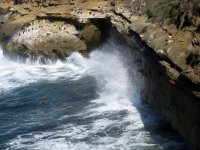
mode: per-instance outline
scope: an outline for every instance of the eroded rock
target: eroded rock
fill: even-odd
[[[94,49],[99,42],[102,34],[100,30],[91,22],[100,19],[107,19],[127,41],[130,45],[143,54],[150,60],[145,67],[143,73],[146,78],[141,95],[143,99],[151,104],[160,110],[165,118],[173,125],[190,144],[192,149],[199,149],[200,145],[198,141],[200,137],[199,133],[200,129],[199,125],[200,111],[199,113],[200,83],[199,54],[200,40],[199,35],[200,31],[199,22],[199,7],[195,7],[194,13],[183,8],[183,13],[176,13],[175,5],[182,12],[182,6],[176,4],[182,4],[186,1],[177,0],[175,4],[171,1],[162,1],[162,5],[157,5],[159,10],[155,12],[150,12],[146,9],[152,9],[155,3],[160,2],[155,0],[133,0],[129,1],[91,0],[68,0],[41,1],[35,0],[31,1],[20,1],[17,5],[13,5],[13,1],[6,1],[6,3],[0,4],[1,11],[3,12],[0,18],[0,38],[5,48],[3,53],[12,56],[16,54],[25,58],[31,55],[48,57],[53,59],[58,58],[62,59],[69,55],[72,51],[76,51],[83,52]],[[170,22],[169,13],[158,13],[161,12],[171,12],[173,23],[169,24]],[[172,4],[172,9],[164,6],[169,4]],[[104,27],[105,32],[108,27]],[[187,9],[192,7],[188,5]],[[38,20],[42,21],[39,24]],[[24,28],[28,23],[29,25]]]
[[[79,31],[73,24],[67,24],[67,22],[62,21],[58,21],[50,22],[47,20],[37,20],[27,24],[22,27],[22,29],[14,33],[11,38],[8,39],[5,45],[5,53],[8,57],[10,54],[12,57],[16,54],[21,56],[25,58],[30,55],[37,56],[43,56],[47,58],[56,59],[58,58],[63,60],[68,56],[74,51],[83,52],[93,49],[100,43],[101,37],[101,31],[94,25],[86,25],[83,30]]]

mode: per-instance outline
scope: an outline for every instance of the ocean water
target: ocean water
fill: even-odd
[[[134,61],[134,54],[131,53],[131,49],[124,45],[119,45],[109,42],[94,51],[86,58],[77,53],[73,53],[65,62],[47,63],[47,65],[40,64],[39,61],[32,62],[28,59],[25,63],[15,62],[9,60],[3,56],[2,48],[0,51],[0,149],[4,150],[163,150],[181,150],[186,149],[186,145],[176,132],[171,129],[168,123],[161,119],[148,105],[141,102],[139,96],[142,79],[138,73]]]

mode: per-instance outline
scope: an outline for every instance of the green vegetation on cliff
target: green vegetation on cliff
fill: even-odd
[[[153,6],[146,11],[148,17],[151,18],[152,21],[159,22],[164,21],[162,20],[168,19],[171,23],[175,23],[176,24],[178,28],[183,28],[183,27],[192,25],[196,24],[196,17],[200,16],[200,0],[161,0],[157,2],[153,5]]]

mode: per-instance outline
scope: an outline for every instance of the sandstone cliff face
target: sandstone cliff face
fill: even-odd
[[[101,32],[97,26],[90,22],[87,18],[81,19],[77,16],[69,13],[72,9],[76,10],[77,9],[69,7],[73,4],[68,3],[63,8],[64,1],[24,1],[20,1],[14,2],[14,6],[12,1],[9,3],[2,3],[2,12],[1,23],[1,33],[0,40],[2,38],[4,50],[5,48],[4,54],[9,57],[15,58],[16,54],[20,56],[23,60],[29,57],[38,58],[36,57],[45,58],[49,58],[53,60],[60,59],[64,59],[68,56],[74,51],[78,51],[84,54],[94,48],[100,43],[101,39]],[[41,59],[40,62],[43,64],[45,59]],[[66,13],[65,7],[68,9]]]
[[[200,106],[200,48],[200,26],[199,7],[195,4],[195,11],[191,11],[194,5],[186,0],[182,1],[178,0],[174,1],[170,0],[165,1],[163,0],[158,1],[154,0],[125,0],[121,1],[99,0],[49,0],[45,1],[41,0],[19,0],[14,2],[5,0],[0,3],[0,38],[5,49],[4,53],[10,57],[17,53],[26,58],[28,55],[48,57],[54,59],[58,58],[62,59],[69,55],[72,51],[77,51],[84,52],[95,48],[100,41],[102,35],[109,27],[104,24],[105,20],[110,23],[123,35],[127,42],[144,55],[146,62],[145,68],[142,72],[146,79],[141,95],[143,99],[157,108],[161,111],[163,115],[180,133],[189,142],[191,149],[199,149],[200,145],[198,141],[200,137],[200,126],[199,124],[200,114],[199,110]],[[190,4],[185,10],[185,4]],[[174,12],[178,15],[173,17]],[[192,0],[195,2],[199,0]]]

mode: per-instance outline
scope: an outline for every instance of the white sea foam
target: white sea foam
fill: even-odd
[[[20,135],[12,140],[8,144],[11,149],[21,149],[25,148],[36,150],[95,150],[116,150],[114,149],[127,150],[133,149],[135,150],[144,148],[149,149],[153,149],[155,148],[162,149],[151,137],[149,132],[145,130],[140,114],[137,109],[133,104],[138,100],[138,94],[136,88],[132,83],[126,67],[123,63],[120,54],[116,51],[112,52],[99,50],[91,53],[90,57],[88,59],[83,57],[78,53],[73,53],[64,64],[62,61],[55,64],[49,65],[38,65],[18,64],[7,60],[0,53],[0,92],[22,86],[42,80],[56,80],[61,77],[70,78],[74,80],[86,75],[91,75],[95,77],[99,88],[99,98],[92,100],[91,104],[81,113],[76,115],[85,118],[94,118],[101,115],[102,117],[93,121],[93,122],[86,125],[67,124],[63,126],[58,127],[56,131],[34,132],[24,137],[24,135]],[[110,131],[113,127],[120,128],[123,132],[116,137],[110,134],[109,129]],[[120,112],[124,113],[124,117],[120,117],[119,119],[115,119],[105,116],[108,115],[118,116]],[[88,137],[91,141],[89,143],[83,140]],[[105,136],[98,136],[97,132],[102,134]]]
[[[0,51],[0,94],[3,92],[11,90],[18,87],[25,86],[31,83],[38,82],[42,80],[46,80],[55,81],[60,78],[62,77],[67,78],[71,78],[75,80],[80,78],[85,72],[85,69],[80,66],[77,65],[72,63],[65,63],[58,61],[54,64],[48,65],[42,65],[38,63],[40,62],[35,62],[34,65],[29,63],[25,64],[17,63],[18,62],[13,62],[5,58],[2,53],[3,53],[1,49]],[[31,61],[26,61],[29,62]]]

